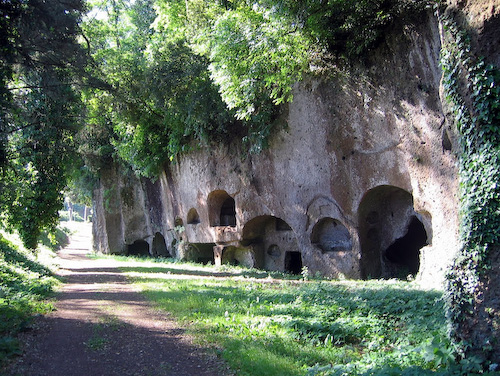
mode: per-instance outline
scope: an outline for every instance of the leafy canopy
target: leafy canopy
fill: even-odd
[[[141,175],[156,176],[164,163],[195,145],[241,137],[251,151],[260,151],[265,147],[281,105],[293,99],[292,86],[332,53],[345,58],[357,57],[380,41],[384,31],[396,17],[415,9],[423,8],[428,2],[383,0],[369,1],[311,1],[270,0],[248,1],[165,0],[115,1],[111,3],[99,0],[88,3],[93,6],[83,26],[95,64],[92,68],[112,87],[103,105],[101,92],[88,93],[89,107],[106,106],[98,112],[107,118],[96,121],[108,124],[114,135],[111,144],[117,155]]]
[[[0,217],[9,226],[18,230],[23,241],[29,248],[35,248],[42,230],[55,224],[58,218],[58,210],[62,204],[62,192],[66,185],[67,177],[75,159],[74,148],[74,137],[80,125],[81,105],[77,91],[76,72],[83,70],[85,57],[77,40],[79,17],[84,5],[78,0],[45,2],[40,0],[22,1],[3,1],[0,6],[0,25],[2,44],[0,52]]]
[[[103,156],[118,156],[142,175],[154,177],[165,162],[181,152],[188,149],[191,142],[203,143],[210,138],[215,139],[225,134],[225,126],[234,120],[226,110],[215,86],[211,80],[207,69],[208,63],[205,57],[195,54],[185,40],[169,38],[161,32],[154,32],[150,27],[156,16],[151,1],[137,1],[132,4],[114,3],[114,8],[108,8],[105,2],[98,4],[100,17],[87,20],[84,31],[91,45],[91,51],[101,79],[111,86],[104,92],[100,89],[89,89],[84,96],[91,115],[83,148],[91,158],[92,143],[98,143]],[[99,137],[98,124],[106,130],[106,135],[112,138],[106,146],[105,139]],[[99,170],[99,158],[94,158],[94,167]]]
[[[112,161],[120,161],[142,175],[156,177],[165,164],[187,150],[213,142],[231,142],[234,138],[242,139],[248,150],[257,152],[265,148],[282,105],[293,99],[292,88],[295,83],[335,55],[339,59],[358,57],[376,45],[395,18],[425,6],[428,2],[385,0],[308,0],[299,2],[290,0],[114,0],[65,0],[1,1],[0,34],[0,116],[0,214],[11,226],[20,229],[24,239],[32,248],[42,228],[52,225],[57,219],[57,210],[62,204],[62,193],[70,176],[80,186],[91,186],[95,175]]]

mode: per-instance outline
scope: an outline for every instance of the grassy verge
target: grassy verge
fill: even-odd
[[[52,309],[52,305],[46,300],[58,280],[53,277],[49,268],[41,264],[31,252],[24,250],[18,245],[6,239],[0,233],[0,367],[11,356],[18,354],[19,348],[16,338],[17,333],[27,328],[33,315],[46,313]]]
[[[239,375],[396,375],[455,374],[450,367],[452,360],[446,333],[446,326],[441,292],[424,290],[412,283],[389,281],[372,281],[364,282],[315,280],[311,281],[293,280],[286,276],[228,267],[223,269],[189,264],[148,262],[126,265],[121,268],[160,309],[170,312],[187,327],[203,344],[214,347]]]

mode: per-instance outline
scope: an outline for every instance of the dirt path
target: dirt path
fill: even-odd
[[[190,339],[176,323],[163,314],[155,311],[141,295],[131,287],[118,269],[119,263],[113,260],[93,260],[86,257],[91,243],[89,230],[74,235],[69,246],[59,253],[61,269],[59,273],[65,278],[65,283],[57,295],[56,311],[38,320],[36,326],[23,339],[25,353],[11,368],[8,375],[31,376],[97,376],[118,375],[123,376],[202,375],[211,376],[227,374],[226,369],[221,361],[192,345]]]

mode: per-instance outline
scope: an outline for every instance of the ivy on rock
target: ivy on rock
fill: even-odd
[[[495,67],[474,56],[472,52],[469,38],[450,15],[441,17],[446,37],[442,52],[443,83],[460,136],[461,145],[460,164],[461,213],[461,235],[463,244],[447,277],[447,310],[450,326],[450,335],[458,344],[465,363],[478,368],[500,363],[499,352],[500,348],[498,322],[500,307],[490,295],[498,296],[493,287],[488,285],[489,276],[493,267],[499,267],[491,263],[500,251],[500,154],[500,71]],[[489,311],[489,317],[485,317],[487,329],[476,323],[486,306]]]

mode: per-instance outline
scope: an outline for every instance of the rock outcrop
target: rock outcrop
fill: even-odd
[[[242,158],[242,149],[238,142],[190,152],[166,168],[156,182],[138,178],[114,165],[103,172],[99,187],[95,192],[94,236],[96,249],[106,253],[149,253],[154,255],[180,257],[204,262],[237,263],[272,270],[299,272],[304,265],[312,274],[319,272],[326,276],[352,278],[386,278],[414,276],[437,287],[459,246],[457,147],[457,135],[446,119],[446,108],[440,89],[441,71],[439,63],[441,43],[440,26],[436,16],[428,12],[418,25],[399,25],[386,39],[386,43],[371,54],[368,61],[349,71],[327,79],[310,77],[295,85],[293,102],[288,105],[281,119],[286,125],[271,138],[269,150]]]

